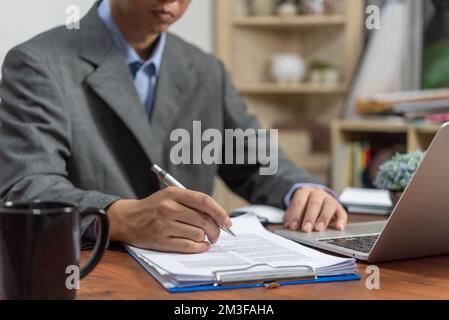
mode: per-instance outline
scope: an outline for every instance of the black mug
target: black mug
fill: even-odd
[[[87,275],[101,259],[108,245],[109,225],[105,211],[94,209],[81,212],[76,205],[65,203],[36,201],[28,203],[13,203],[9,202],[0,207],[0,293],[7,299],[75,299],[78,280]],[[80,233],[81,221],[89,217],[98,217],[98,238],[90,258],[80,270],[81,237]]]

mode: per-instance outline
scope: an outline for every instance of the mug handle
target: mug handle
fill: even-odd
[[[84,277],[92,271],[99,262],[103,256],[108,246],[109,240],[109,221],[105,211],[97,209],[88,209],[80,213],[81,217],[81,221],[88,217],[93,216],[97,217],[98,227],[98,233],[97,240],[90,257],[84,266],[80,269],[80,278]]]

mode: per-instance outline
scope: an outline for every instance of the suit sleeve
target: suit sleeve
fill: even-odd
[[[219,175],[232,190],[253,204],[265,204],[275,206],[281,208],[285,208],[284,197],[295,183],[308,183],[321,184],[318,180],[302,169],[294,165],[279,148],[278,151],[278,161],[277,172],[273,174],[262,175],[260,169],[263,165],[258,160],[256,164],[224,164],[220,166]],[[260,125],[255,117],[248,114],[246,107],[232,83],[222,63],[220,63],[222,78],[223,105],[225,124],[225,129],[241,129],[244,131],[248,129],[260,129]],[[256,140],[265,138],[256,133]],[[223,153],[224,154],[228,151],[225,146]],[[267,138],[267,145],[269,145],[269,138]],[[274,150],[268,150],[268,154]],[[245,148],[246,152],[249,148]]]
[[[71,123],[62,92],[56,77],[51,72],[44,57],[39,59],[37,55],[30,52],[28,48],[21,46],[9,52],[5,60],[2,71],[3,78],[0,87],[0,197],[2,201],[29,201],[38,199],[45,201],[62,201],[76,204],[83,210],[90,207],[104,209],[119,198],[113,195],[109,195],[98,192],[78,189],[70,181],[67,169],[67,161],[71,156]],[[81,229],[85,229],[91,221],[85,221]]]

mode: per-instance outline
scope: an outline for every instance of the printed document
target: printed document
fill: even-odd
[[[336,257],[322,253],[281,237],[267,230],[262,226],[254,213],[249,213],[233,219],[232,231],[236,234],[236,238],[222,231],[217,243],[213,245],[209,251],[197,254],[179,254],[158,252],[131,247],[127,250],[154,276],[166,286],[180,286],[210,283],[214,283],[217,279],[217,273],[221,275],[222,280],[228,276],[244,279],[255,277],[262,278],[282,274],[308,274],[312,272],[318,276],[350,274],[355,272],[355,260]]]

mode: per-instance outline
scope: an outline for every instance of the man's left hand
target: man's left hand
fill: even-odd
[[[291,199],[290,205],[287,210],[284,219],[284,227],[293,230],[301,230],[308,233],[314,231],[322,232],[329,226],[333,227],[338,230],[342,230],[345,228],[347,221],[347,213],[340,203],[329,193],[323,189],[314,187],[303,187],[295,191]]]

